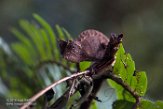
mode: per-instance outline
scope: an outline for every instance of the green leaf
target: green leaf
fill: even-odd
[[[129,85],[131,85],[131,79],[133,75],[135,69],[135,65],[130,55],[125,53],[124,49],[122,45],[120,45],[120,47],[116,54],[116,62],[113,69],[113,72],[123,80],[123,82],[124,82]],[[133,101],[131,102],[135,101],[135,100],[131,94],[127,92],[124,88],[115,82],[111,80],[108,80],[109,83],[111,87],[115,88],[117,96],[118,99],[122,99],[130,101]]]
[[[158,101],[154,102],[147,100],[142,100],[138,108],[139,109],[163,109],[163,101]]]
[[[120,75],[121,72],[120,68],[121,70],[124,66],[121,60],[122,57],[123,59],[125,52],[125,51],[122,45],[123,44],[121,44],[119,49],[116,54],[116,62],[114,66],[114,69],[113,70],[115,74]]]
[[[143,96],[145,94],[147,87],[147,80],[146,73],[144,72],[137,72],[135,75],[135,64],[130,54],[126,53],[125,52],[124,48],[123,48],[122,44],[121,44],[119,49],[116,54],[116,62],[113,68],[113,71],[115,75],[116,75],[123,80],[123,82],[131,87],[132,89],[133,90],[141,96]],[[121,99],[133,102],[135,101],[135,98],[121,86],[115,82],[111,80],[108,80],[108,82],[112,88],[113,87],[116,91],[116,92],[118,100],[123,100]]]
[[[40,28],[42,29],[39,29],[41,35],[43,39],[43,44],[45,49],[46,57],[47,55],[47,60],[53,59],[52,58],[52,54],[51,50],[52,52],[50,42],[47,34],[44,29]]]
[[[34,64],[33,61],[35,60],[30,53],[26,47],[27,46],[22,45],[24,44],[17,43],[12,44],[11,46],[14,51],[24,62],[25,63],[28,65],[33,65]]]
[[[54,32],[53,31],[53,30],[49,24],[42,18],[38,15],[37,14],[33,14],[34,18],[39,22],[46,31],[48,33],[50,41],[51,41],[52,46],[52,50],[55,55],[55,59],[59,59],[59,53],[56,40],[56,36]]]
[[[53,42],[52,45],[55,49],[56,47],[56,36],[53,31],[53,30],[49,24],[42,18],[40,18],[42,17],[36,14],[33,14],[34,18],[41,24],[48,33],[50,37],[50,40]]]
[[[163,109],[163,101],[159,101],[153,102],[148,100],[144,100],[144,99],[140,101],[140,105],[136,108],[139,109]],[[114,102],[112,106],[113,108],[114,109],[132,109],[132,108],[134,104],[135,103],[123,100],[118,100]]]
[[[144,96],[146,92],[147,88],[147,77],[145,72],[141,71],[142,72],[136,72],[136,74],[133,78],[133,82],[136,84],[132,86],[136,86],[131,88],[134,88],[139,95],[140,96]],[[135,82],[135,80],[136,80],[136,81]]]
[[[92,62],[85,61],[84,62],[80,62],[80,70],[83,71],[90,67],[91,63]]]
[[[12,32],[15,36],[16,37],[22,42],[20,43],[23,43],[28,49],[34,58],[35,56],[36,58],[36,51],[34,49],[34,47],[33,47],[31,42],[25,35],[15,28],[12,28],[11,32],[12,30]]]
[[[56,42],[56,36],[53,31],[49,24],[39,16],[35,14],[34,15],[35,19],[40,23],[42,27],[39,27],[38,25],[28,22],[30,21],[24,20],[20,20],[20,26],[24,31],[29,38],[24,35],[24,34],[17,30],[18,29],[13,28],[12,31],[19,40],[21,41],[20,44],[24,46],[19,48],[25,48],[26,53],[28,52],[31,54],[26,54],[31,56],[26,57],[26,59],[27,61],[29,57],[33,57],[30,59],[33,59],[34,57],[33,63],[31,60],[30,64],[38,64],[38,62],[48,60],[53,60],[60,61],[60,55]],[[56,27],[58,34],[59,37],[65,39],[66,36],[71,37],[69,33],[64,29],[62,29],[58,24]],[[14,51],[18,53],[15,54],[19,54],[19,57],[21,53],[19,51],[16,47],[14,47]],[[21,56],[21,60],[22,58],[23,62],[28,62],[26,61],[25,61],[25,57]],[[67,65],[67,63],[66,61],[62,61],[64,62],[62,63]],[[17,46],[18,45],[14,45],[12,46]],[[55,57],[52,56],[55,55]],[[69,66],[71,66],[70,64]],[[35,61],[36,60],[38,61]],[[29,62],[28,63],[29,65]]]
[[[26,36],[18,30],[16,28],[12,28],[11,31],[15,36],[16,37],[23,43],[27,46],[31,46],[31,44],[28,38],[26,38]]]
[[[36,51],[37,49],[38,56],[40,56],[40,60],[45,60],[46,58],[46,53],[44,49],[43,38],[41,36],[40,32],[38,30],[40,29],[36,28],[36,26],[32,24],[25,20],[21,20],[20,23],[21,26],[28,35],[29,35],[33,42],[33,45],[37,46],[36,47]]]
[[[98,109],[97,104],[95,100],[93,100],[89,109]]]
[[[66,37],[67,37],[68,40],[73,40],[73,39],[68,31],[64,28],[62,28],[63,32],[64,32]]]
[[[132,107],[134,104],[135,103],[123,100],[118,100],[114,102],[112,106],[113,109],[132,109]]]
[[[163,101],[159,101],[161,100],[157,101],[155,104],[158,106],[156,107],[163,108]]]
[[[63,32],[60,26],[58,25],[55,26],[59,37],[61,40],[65,40],[65,37]]]

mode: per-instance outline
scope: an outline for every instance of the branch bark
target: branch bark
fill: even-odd
[[[59,84],[70,79],[72,79],[79,76],[90,73],[90,71],[88,70],[85,71],[73,74],[72,75],[59,80],[48,86],[39,92],[35,95],[29,99],[29,101],[24,104],[24,105],[19,108],[21,109],[26,109],[28,107],[35,101],[40,97],[43,95],[49,90]]]
[[[123,80],[115,75],[114,74],[113,72],[108,72],[110,73],[106,73],[103,75],[99,75],[95,76],[97,75],[93,76],[94,81],[95,80],[96,80],[100,79],[98,80],[110,79],[114,81],[118,84],[120,85],[126,90],[134,97],[136,101],[132,108],[132,109],[136,109],[140,103],[140,99],[141,97],[127,84],[123,82]]]
[[[55,82],[39,92],[30,99],[30,101],[29,101],[23,105],[20,109],[25,109],[29,106],[41,96],[47,92],[49,90],[59,84],[70,79],[73,79],[78,77],[82,75],[84,75],[91,76],[95,85],[91,94],[86,101],[81,104],[80,108],[82,109],[85,108],[83,109],[88,109],[90,106],[93,99],[94,99],[93,96],[95,96],[98,91],[99,90],[102,83],[105,79],[111,79],[117,83],[119,84],[133,96],[136,100],[135,105],[134,104],[133,109],[136,109],[137,107],[140,103],[140,96],[127,84],[123,82],[123,80],[115,75],[114,74],[112,71],[112,65],[113,67],[112,63],[114,63],[114,59],[113,59],[105,63],[104,61],[104,63],[100,63],[100,65],[98,65],[98,64],[93,67],[91,67],[87,70],[82,72],[72,74],[72,75],[59,80]],[[95,74],[92,74],[92,69],[95,70]]]

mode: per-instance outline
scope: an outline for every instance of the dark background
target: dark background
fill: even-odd
[[[0,0],[0,36],[4,38],[8,43],[15,41],[15,36],[14,38],[9,29],[14,26],[18,27],[18,20],[24,18],[32,20],[32,14],[35,13],[39,14],[41,16],[53,26],[57,24],[64,27],[75,37],[82,31],[86,29],[91,28],[97,29],[109,36],[111,32],[116,33],[124,33],[124,38],[123,43],[127,52],[131,53],[135,61],[137,70],[143,70],[147,72],[148,80],[148,89],[146,97],[152,100],[163,99],[163,88],[162,84],[163,80],[163,48],[162,50],[163,44],[163,0]]]

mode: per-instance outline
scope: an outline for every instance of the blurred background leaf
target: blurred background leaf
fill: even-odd
[[[12,28],[12,32],[16,37],[19,41],[11,43],[11,48],[2,38],[0,45],[1,55],[0,59],[1,59],[0,69],[1,73],[2,84],[5,87],[1,90],[4,94],[4,101],[6,101],[6,99],[26,99],[30,97],[46,86],[59,79],[64,76],[68,76],[71,72],[68,71],[71,70],[75,70],[74,64],[68,62],[62,58],[61,60],[61,57],[56,39],[58,38],[59,39],[65,37],[71,37],[71,35],[64,29],[62,27],[56,26],[57,27],[56,32],[58,33],[56,36],[50,25],[38,15],[34,13],[34,17],[37,22],[31,22],[27,20],[20,20],[19,24],[22,29],[20,32],[20,30],[16,28]],[[65,83],[58,86],[53,90],[57,91],[57,95],[55,95],[55,99],[62,95],[62,94],[65,90],[66,85]],[[38,102],[38,104],[42,102],[44,98],[42,97]],[[63,70],[63,66],[67,66],[68,70],[64,69]]]

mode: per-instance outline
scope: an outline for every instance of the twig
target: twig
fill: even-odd
[[[47,92],[49,90],[59,84],[67,80],[71,79],[75,77],[81,76],[81,75],[90,73],[90,71],[88,70],[85,71],[73,74],[72,75],[59,80],[48,86],[42,90],[32,97],[31,97],[29,101],[25,103],[22,107],[19,108],[21,109],[25,109],[29,106],[41,96]]]
[[[135,105],[134,103],[133,109],[136,109],[137,107],[140,103],[140,97],[128,84],[124,83],[122,79],[118,77],[111,72],[108,73],[108,72],[110,68],[106,65],[106,66],[101,69],[102,68],[98,68],[98,71],[97,69],[98,74],[92,75],[92,77],[95,83],[96,79],[98,83],[102,83],[100,82],[106,79],[112,79],[114,81],[119,84],[133,96],[136,100]],[[87,74],[91,71],[87,70],[86,71],[72,74],[71,76],[67,77],[64,78],[56,82],[42,90],[30,99],[30,101],[29,101],[23,105],[20,109],[24,109],[28,107],[28,106],[32,104],[32,102],[36,101],[36,100],[50,89],[55,86],[67,80],[78,77],[79,76],[84,74],[88,75]],[[59,63],[55,61],[45,61],[42,63],[40,63],[40,66],[46,63],[54,63],[61,66],[67,70],[70,70],[70,72],[74,72],[72,71],[68,68],[60,63]],[[89,95],[90,100],[88,100],[83,104],[81,105],[83,105],[85,109],[88,109],[90,105],[93,98],[90,96]],[[96,89],[98,90],[97,86]],[[96,91],[95,92],[96,94]]]
[[[105,73],[107,74],[103,75],[94,76],[93,79],[110,79],[116,82],[116,83],[120,85],[126,90],[134,97],[136,101],[135,104],[134,104],[132,109],[136,109],[140,103],[140,98],[141,98],[128,84],[124,83],[122,79],[118,77],[111,72],[108,72],[110,73]]]

